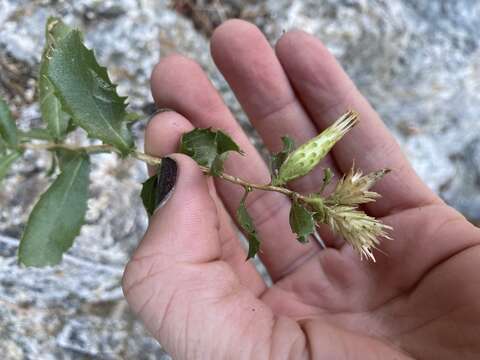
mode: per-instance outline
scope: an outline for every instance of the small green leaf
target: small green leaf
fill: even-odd
[[[197,128],[184,134],[181,139],[180,148],[180,152],[192,157],[199,165],[210,167],[217,154],[216,137],[216,132],[210,129]]]
[[[60,99],[63,109],[71,116],[74,123],[86,130],[90,137],[100,139],[106,143],[114,146],[125,155],[130,152],[134,144],[131,132],[127,126],[129,115],[126,110],[126,98],[118,95],[116,91],[116,87],[109,79],[106,69],[98,64],[92,51],[84,46],[80,32],[73,29],[64,37],[52,51],[51,57],[47,67],[47,76],[55,88],[55,96]]]
[[[177,164],[173,159],[166,157],[162,159],[161,164],[157,169],[157,173],[144,182],[141,193],[141,197],[145,208],[150,217],[152,216],[156,209],[164,203],[169,197],[175,185],[177,174]]]
[[[126,116],[125,121],[131,124],[136,122],[144,118],[143,117],[141,114],[140,114],[132,112],[128,112]]]
[[[271,172],[274,177],[278,175],[278,171],[281,166],[288,156],[295,148],[295,144],[293,139],[288,136],[284,136],[280,139],[282,139],[283,145],[283,150],[278,153],[272,155],[271,158]]]
[[[322,187],[321,188],[319,192],[321,194],[330,183],[334,175],[331,169],[329,168],[325,168],[324,170]]]
[[[200,165],[210,168],[210,173],[215,176],[218,176],[223,170],[223,164],[227,157],[229,151],[234,151],[243,154],[238,145],[226,134],[222,131],[202,128],[197,128],[181,136],[182,137],[179,151],[191,157]]]
[[[6,175],[11,166],[21,155],[19,152],[11,152],[11,153],[4,155],[0,156],[0,183]]]
[[[46,42],[40,65],[39,77],[38,84],[40,108],[43,120],[46,122],[49,133],[54,140],[59,141],[63,139],[67,133],[69,128],[70,118],[62,109],[60,101],[55,94],[55,90],[47,75],[48,66],[53,50],[63,38],[69,34],[73,30],[58,19],[52,17],[48,19],[45,30]]]
[[[9,108],[6,102],[0,97],[0,136],[6,145],[12,147],[16,147],[18,143],[16,124],[13,118]]]
[[[149,178],[142,184],[141,197],[145,208],[149,216],[152,216],[154,212],[157,205],[156,200],[156,190],[158,178],[158,175],[154,175]]]
[[[40,198],[31,213],[20,243],[19,252],[19,262],[27,266],[44,266],[58,264],[61,260],[64,252],[71,247],[75,238],[79,233],[82,226],[87,208],[87,202],[89,178],[89,159],[87,155],[81,154],[71,160],[45,193]]]
[[[54,138],[49,131],[49,130],[41,128],[34,128],[27,131],[20,131],[20,129],[17,133],[21,141],[30,140],[30,139],[43,140],[52,141],[55,139]]]
[[[247,260],[254,257],[258,252],[260,248],[260,241],[252,219],[249,214],[245,205],[245,201],[248,193],[247,191],[241,201],[236,213],[237,217],[237,221],[244,233],[248,241],[249,245]]]
[[[297,234],[297,238],[299,242],[304,243],[308,242],[308,236],[314,232],[315,228],[315,223],[313,218],[313,214],[309,211],[303,206],[296,201],[294,201],[291,208],[289,219],[291,228],[293,232]]]

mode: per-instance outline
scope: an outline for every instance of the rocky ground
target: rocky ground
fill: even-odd
[[[241,17],[257,23],[273,43],[286,30],[296,27],[312,32],[322,39],[338,58],[363,92],[374,105],[396,137],[422,178],[449,203],[461,211],[474,222],[480,223],[480,124],[477,113],[480,102],[480,57],[478,31],[480,27],[480,3],[475,0],[444,1],[440,0],[266,0],[181,0],[173,1],[151,0],[79,0],[75,1],[47,0],[0,0],[0,92],[12,105],[20,126],[25,129],[40,122],[35,90],[35,79],[43,42],[43,26],[48,15],[60,16],[68,23],[84,29],[88,45],[94,48],[102,63],[107,65],[122,94],[129,96],[132,108],[148,116],[153,110],[148,81],[151,69],[159,58],[173,52],[180,52],[197,60],[207,71],[246,130],[256,139],[233,95],[209,58],[208,39],[214,27],[229,17]],[[169,357],[145,332],[129,313],[119,286],[123,267],[146,226],[146,217],[138,198],[139,184],[147,176],[141,163],[121,162],[111,155],[95,156],[87,224],[61,266],[50,269],[23,269],[16,265],[16,250],[20,234],[35,199],[46,187],[49,181],[44,170],[50,165],[47,154],[27,153],[26,161],[17,164],[0,189],[0,352],[5,359],[161,359]],[[140,144],[143,129],[140,124],[135,130]],[[74,134],[78,141],[85,141],[80,134]]]

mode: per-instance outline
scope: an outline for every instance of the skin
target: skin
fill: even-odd
[[[323,251],[313,242],[303,246],[297,242],[288,225],[289,200],[278,193],[256,192],[249,196],[247,204],[263,242],[260,256],[273,280],[273,286],[267,287],[251,262],[245,262],[245,254],[231,219],[243,193],[240,187],[205,177],[191,159],[179,154],[169,155],[178,163],[178,178],[172,198],[151,217],[149,228],[126,268],[123,281],[124,293],[131,307],[153,335],[175,359],[476,359],[480,357],[480,231],[456,211],[443,203],[417,176],[382,121],[320,41],[302,31],[291,31],[282,36],[273,50],[256,26],[239,20],[230,20],[216,30],[211,41],[212,57],[233,90],[247,115],[270,151],[281,149],[281,135],[290,134],[299,145],[314,136],[349,108],[360,112],[360,124],[338,143],[319,169],[290,185],[294,190],[308,192],[320,188],[323,166],[330,166],[336,175],[348,171],[354,159],[357,167],[367,172],[387,167],[394,170],[374,187],[383,198],[365,207],[366,211],[394,228],[392,241],[384,240],[376,253],[377,263],[360,261],[358,254],[323,228],[321,234],[329,247]],[[181,134],[195,127],[216,127],[228,132],[245,152],[246,156],[232,155],[225,166],[227,172],[257,183],[269,182],[268,169],[202,70],[194,61],[178,55],[173,55],[161,60],[152,74],[152,90],[157,106],[173,109],[156,115],[146,130],[146,152],[163,157],[176,151]]]

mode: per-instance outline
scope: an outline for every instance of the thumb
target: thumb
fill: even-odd
[[[175,359],[208,359],[241,358],[268,358],[273,327],[276,322],[270,309],[243,286],[229,265],[220,259],[220,244],[217,226],[216,206],[209,194],[206,179],[194,162],[183,155],[172,155],[178,167],[169,162],[171,167],[177,167],[176,184],[170,199],[153,214],[147,233],[126,268],[123,280],[124,293],[132,309],[141,319],[152,334]]]
[[[158,207],[150,220],[149,227],[134,256],[135,258],[156,255],[164,257],[169,261],[196,263],[208,262],[221,256],[221,248],[218,233],[219,225],[216,206],[209,193],[206,178],[193,160],[187,156],[178,153],[164,159],[158,173],[159,178],[157,199]]]

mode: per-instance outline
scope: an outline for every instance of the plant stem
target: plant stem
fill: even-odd
[[[27,143],[23,143],[18,146],[24,149],[39,150],[45,150],[64,149],[74,151],[82,151],[88,153],[94,153],[113,152],[119,154],[119,151],[114,147],[110,145],[104,144],[85,146],[79,146],[62,143],[41,143],[37,144]],[[279,192],[291,198],[297,198],[303,200],[307,198],[296,192],[286,188],[272,185],[270,184],[259,184],[251,183],[238,177],[225,173],[221,173],[218,177],[224,180],[241,186],[245,188],[249,188],[267,191]],[[152,166],[160,165],[162,160],[161,158],[149,155],[135,149],[130,155]],[[205,173],[209,173],[209,168],[204,166],[199,165],[200,169]]]

